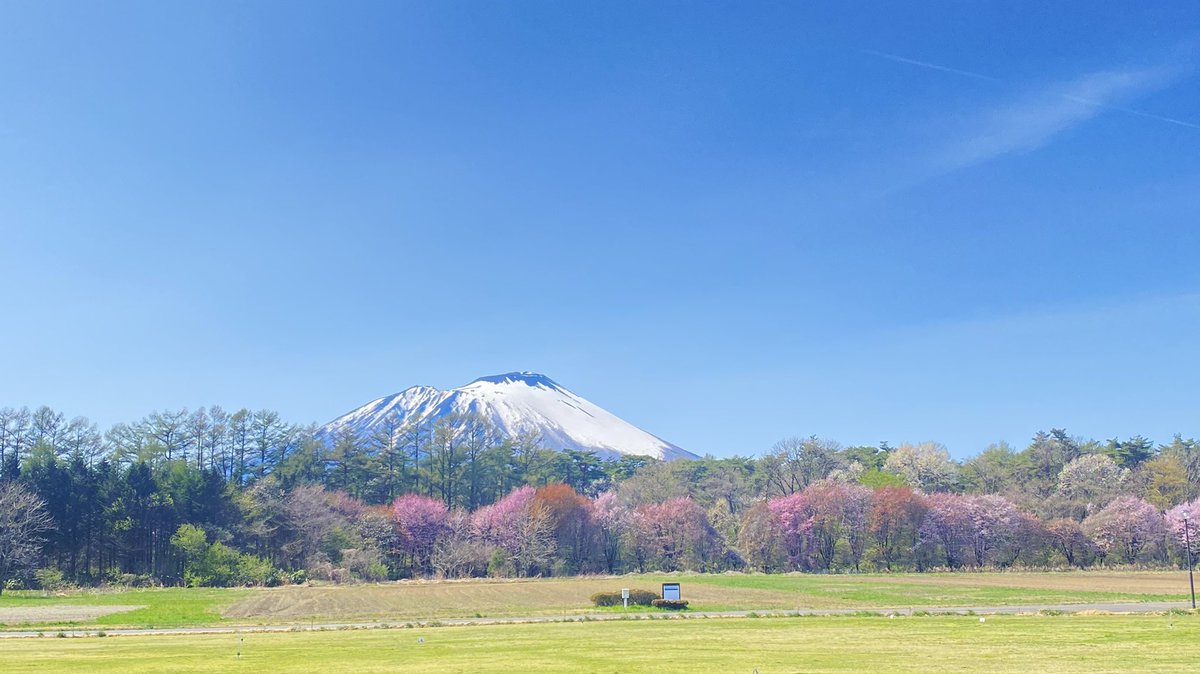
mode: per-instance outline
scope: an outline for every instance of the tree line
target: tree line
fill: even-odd
[[[537,436],[501,437],[480,418],[450,417],[419,427],[388,419],[369,436],[289,424],[272,411],[206,409],[157,412],[100,432],[96,424],[44,408],[0,410],[0,588],[67,583],[235,585],[387,579],[420,576],[521,576],[661,570],[842,571],[1024,566],[1035,567],[1183,563],[1184,515],[1200,508],[1200,445],[1179,435],[1161,446],[1141,437],[1100,441],[1073,438],[1060,428],[1037,434],[1023,450],[997,444],[962,462],[936,443],[847,447],[814,437],[786,439],[759,456],[661,462],[636,456],[606,461],[593,453],[542,447]]]

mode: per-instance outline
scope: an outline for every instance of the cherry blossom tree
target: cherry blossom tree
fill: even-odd
[[[928,508],[925,497],[910,487],[883,487],[875,490],[868,516],[868,529],[874,541],[877,561],[890,570],[910,557],[920,543],[920,529]]]
[[[816,545],[813,529],[813,513],[806,492],[801,491],[772,499],[766,504],[778,525],[784,550],[792,568],[806,568],[809,564],[808,560]]]
[[[1129,476],[1129,471],[1117,465],[1110,457],[1100,454],[1090,454],[1073,459],[1063,467],[1058,476],[1058,491],[1070,499],[1084,502],[1098,508],[1105,506],[1120,493],[1122,484],[1126,482]]]
[[[529,509],[534,499],[535,491],[531,486],[523,486],[512,491],[495,503],[478,509],[472,515],[472,525],[479,537],[510,552],[518,547],[519,529],[517,522]]]
[[[632,512],[621,503],[615,492],[609,491],[596,496],[591,507],[597,528],[600,548],[604,559],[605,567],[608,573],[615,573],[621,554],[622,542],[631,528]]]
[[[642,504],[634,511],[634,541],[640,568],[651,564],[662,570],[673,571],[685,569],[706,570],[715,557],[717,552],[716,535],[703,510],[689,497],[678,497],[659,503]]]
[[[1062,554],[1068,564],[1082,568],[1086,567],[1099,552],[1098,548],[1084,532],[1080,524],[1074,520],[1062,518],[1049,521],[1044,524],[1044,528],[1046,539],[1052,549]]]
[[[768,506],[780,523],[785,546],[794,565],[799,568],[831,569],[834,565],[839,543],[846,541],[847,560],[857,569],[867,542],[867,523],[872,490],[862,486],[831,479],[826,479],[814,483],[799,492],[771,500]]]
[[[963,565],[966,553],[971,545],[974,534],[973,521],[969,511],[966,497],[950,493],[936,493],[928,496],[926,501],[928,508],[919,531],[922,546],[931,552],[936,549],[940,549],[947,567],[957,568]]]
[[[1173,508],[1166,513],[1166,522],[1174,547],[1186,558],[1187,542],[1190,541],[1191,547],[1191,553],[1194,559],[1200,556],[1200,516],[1200,497],[1190,502],[1184,503]]]
[[[392,506],[394,524],[396,529],[396,545],[400,554],[408,557],[410,569],[413,573],[428,573],[431,569],[430,561],[435,546],[440,538],[449,533],[448,510],[442,501],[428,497],[412,494],[407,494],[396,499]]]
[[[1086,519],[1083,523],[1083,529],[1092,539],[1105,556],[1115,555],[1127,563],[1135,563],[1145,549],[1163,540],[1165,532],[1164,519],[1155,507],[1142,499],[1131,497],[1122,497],[1113,501],[1106,507]]]
[[[1014,504],[1002,496],[994,495],[966,496],[963,501],[970,524],[970,543],[976,566],[981,567],[997,561],[995,557],[996,553],[1014,545],[1018,545],[1024,523],[1022,516]]]
[[[530,575],[548,567],[555,551],[554,528],[551,516],[545,505],[536,501],[535,489],[525,486],[513,491],[496,503],[481,508],[472,515],[472,525],[478,537],[498,548],[512,572],[519,576]]]
[[[788,563],[781,534],[782,528],[781,523],[766,502],[759,502],[747,510],[741,520],[738,532],[738,547],[750,566],[766,573],[778,570]]]
[[[957,465],[951,460],[948,450],[937,442],[926,442],[917,445],[903,444],[893,449],[889,454],[885,465],[888,470],[902,477],[909,485],[926,492],[933,492],[948,489],[954,484],[958,476]]]
[[[840,511],[844,535],[847,542],[848,560],[856,571],[860,569],[860,564],[870,538],[868,526],[869,513],[874,494],[872,490],[861,485],[850,483],[838,483],[842,485],[840,493],[841,500]]]
[[[595,532],[591,501],[566,484],[557,483],[538,488],[535,493],[534,504],[544,509],[549,518],[560,560],[566,573],[575,574],[586,571],[595,551]]]
[[[448,514],[446,521],[447,529],[446,533],[438,538],[431,556],[431,565],[439,577],[467,577],[483,575],[486,571],[495,548],[475,535],[471,514],[463,509],[452,509]]]

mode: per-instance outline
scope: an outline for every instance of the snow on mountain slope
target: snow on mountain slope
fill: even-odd
[[[327,424],[319,432],[328,438],[348,425],[360,437],[368,436],[377,425],[394,414],[402,425],[416,422],[430,424],[449,414],[477,415],[490,422],[501,435],[509,437],[532,431],[539,435],[543,446],[552,449],[590,450],[609,458],[625,455],[640,455],[669,460],[697,456],[638,428],[566,389],[544,375],[528,372],[515,372],[480,378],[464,386],[444,391],[424,386],[416,386],[371,402]]]

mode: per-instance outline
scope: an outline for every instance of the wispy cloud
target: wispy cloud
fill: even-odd
[[[1182,126],[1200,129],[1199,125],[1161,117],[1121,107],[1122,103],[1161,89],[1178,79],[1178,71],[1174,69],[1151,69],[1147,70],[1116,70],[1091,73],[1071,81],[1053,85],[1027,95],[1015,102],[981,114],[974,127],[962,137],[949,143],[935,159],[943,170],[963,168],[1009,154],[1034,151],[1050,143],[1056,136],[1108,110],[1120,111],[1170,122]]]
[[[1190,72],[1189,68],[1171,65],[1146,68],[1125,68],[1088,73],[1067,81],[1054,83],[1026,93],[1010,103],[981,112],[970,123],[969,127],[934,154],[932,171],[943,173],[971,166],[1006,155],[1034,151],[1052,142],[1056,136],[1105,112],[1115,112],[1200,131],[1199,124],[1128,107],[1129,102],[1172,85]],[[1003,84],[1011,84],[999,77],[877,51],[865,50],[865,54],[899,63],[971,79]]]

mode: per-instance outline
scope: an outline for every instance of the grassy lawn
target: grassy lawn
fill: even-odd
[[[63,596],[43,596],[38,593],[6,593],[0,597],[0,622],[6,629],[61,626],[162,627],[383,620],[392,621],[424,621],[443,618],[482,616],[492,617],[576,614],[593,610],[589,598],[593,593],[629,587],[658,591],[661,581],[678,581],[695,611],[980,606],[1156,601],[1184,601],[1187,584],[1185,572],[1090,572],[1062,573],[867,574],[847,575],[782,574],[646,575],[519,580],[421,581],[348,586],[298,586],[263,589],[166,589],[117,592],[81,592]],[[98,616],[82,607],[122,607],[119,612]],[[77,616],[69,616],[69,607],[81,607]]]
[[[987,618],[942,616],[906,618],[832,617],[643,620],[374,630],[137,637],[43,638],[0,642],[5,672],[276,672],[689,672],[706,671],[739,672],[947,671],[1012,672],[1194,672],[1200,657],[1200,617],[1179,615],[1071,616],[996,616]]]
[[[701,597],[695,608],[711,610],[734,610],[738,608],[860,608],[938,606],[984,606],[1086,603],[1125,601],[1183,601],[1187,575],[1180,573],[1087,572],[1083,573],[973,574],[822,575],[802,574],[758,575],[700,575],[684,577],[681,581],[693,586],[691,594]],[[752,598],[759,603],[754,607],[743,605]],[[726,593],[710,592],[708,588],[722,588]]]
[[[30,628],[42,629],[46,626],[84,626],[180,627],[219,624],[225,621],[220,613],[228,606],[254,590],[206,588],[163,588],[102,592],[82,591],[60,596],[29,592],[7,592],[0,596],[0,625],[7,629]],[[61,607],[111,607],[117,611],[95,618],[41,620],[40,613]],[[18,612],[10,612],[6,609],[24,609]],[[56,618],[59,611],[55,611],[51,616]],[[87,616],[86,610],[79,613]]]

